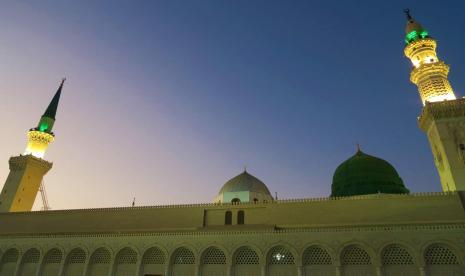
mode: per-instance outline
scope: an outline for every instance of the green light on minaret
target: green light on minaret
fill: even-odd
[[[42,122],[39,127],[39,131],[44,132],[48,130],[49,126],[47,123],[43,122]]]
[[[408,45],[409,43],[419,39],[423,39],[428,37],[429,35],[427,31],[425,30],[421,30],[419,34],[417,30],[414,30],[412,31],[406,35],[405,40],[405,41]]]

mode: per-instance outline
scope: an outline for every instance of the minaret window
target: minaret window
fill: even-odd
[[[244,224],[245,222],[245,214],[243,210],[241,210],[238,212],[237,219],[237,224],[240,225]]]
[[[225,214],[225,225],[231,225],[232,223],[232,213],[231,211],[227,211]]]
[[[230,201],[234,204],[237,204],[241,202],[241,200],[239,198],[235,198]]]

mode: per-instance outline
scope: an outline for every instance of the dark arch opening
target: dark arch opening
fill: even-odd
[[[243,210],[239,210],[241,211],[238,211],[237,222],[237,224],[241,225],[245,223],[245,214]]]
[[[225,225],[231,225],[232,223],[232,213],[231,211],[227,211],[225,214]]]
[[[234,198],[230,201],[234,204],[236,204],[241,202],[242,201],[238,198]]]

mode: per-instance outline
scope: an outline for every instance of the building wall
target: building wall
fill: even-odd
[[[349,227],[254,231],[209,231],[109,234],[66,235],[4,236],[0,238],[0,275],[85,275],[174,275],[372,275],[465,275],[465,245],[464,241],[465,225],[444,225],[431,226]]]

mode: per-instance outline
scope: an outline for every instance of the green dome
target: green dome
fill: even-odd
[[[396,194],[409,193],[409,191],[404,185],[402,180],[393,166],[383,159],[368,155],[359,150],[358,150],[356,154],[338,166],[333,176],[332,191],[331,197],[360,195],[381,193],[390,194]]]
[[[221,194],[225,192],[237,192],[246,191],[262,193],[266,194],[271,196],[271,195],[266,185],[260,180],[246,171],[231,179],[224,184],[219,193]]]

